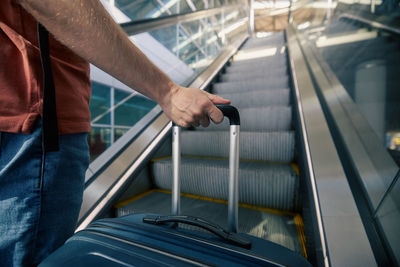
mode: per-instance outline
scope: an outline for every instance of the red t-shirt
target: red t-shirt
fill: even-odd
[[[36,120],[41,116],[42,108],[42,71],[37,36],[37,21],[29,14],[14,0],[0,0],[0,132],[30,133]],[[90,132],[90,121],[89,102],[91,93],[89,64],[60,43],[50,36],[50,50],[56,93],[56,101],[59,130],[60,134]]]

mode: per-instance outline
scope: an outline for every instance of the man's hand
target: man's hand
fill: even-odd
[[[184,127],[188,127],[192,126],[197,127],[200,125],[204,127],[208,126],[211,120],[216,123],[222,122],[223,118],[223,113],[213,104],[230,104],[230,101],[220,97],[195,88],[185,88],[174,84],[169,94],[164,97],[163,101],[160,101],[160,104],[167,116],[180,126]]]

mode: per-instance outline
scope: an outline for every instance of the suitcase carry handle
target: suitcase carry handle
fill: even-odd
[[[220,109],[224,115],[230,119],[230,142],[229,165],[229,185],[228,208],[228,230],[235,233],[237,232],[238,220],[238,177],[239,155],[239,144],[240,122],[240,118],[238,110],[234,107],[230,105],[216,105],[216,107]],[[181,163],[180,144],[180,132],[181,128],[173,123],[173,132],[172,149],[173,171],[172,196],[172,215],[180,215],[180,167]]]
[[[225,242],[248,249],[252,248],[251,247],[251,241],[246,238],[241,236],[238,234],[229,232],[217,225],[211,223],[199,218],[191,216],[164,216],[152,215],[148,215],[143,218],[143,222],[146,223],[158,225],[162,225],[170,223],[180,223],[187,224],[199,227],[212,233],[224,240]]]

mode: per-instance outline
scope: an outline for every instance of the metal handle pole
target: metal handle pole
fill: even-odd
[[[180,131],[181,131],[180,127],[174,124],[173,123],[173,128],[172,133],[173,137],[172,140],[173,170],[172,193],[172,211],[171,211],[173,215],[179,215],[180,213],[180,171],[181,163],[180,140]]]
[[[230,125],[230,143],[229,166],[229,186],[228,209],[228,231],[236,233],[238,229],[238,179],[239,157],[239,143],[240,125]]]

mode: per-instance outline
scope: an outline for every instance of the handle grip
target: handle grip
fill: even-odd
[[[240,118],[238,110],[233,106],[232,105],[222,104],[218,104],[215,106],[219,109],[220,109],[224,116],[228,117],[230,121],[230,125],[240,125]]]
[[[208,231],[214,234],[224,240],[225,242],[248,249],[252,248],[251,247],[251,241],[244,237],[238,234],[227,231],[221,227],[199,218],[191,216],[164,216],[152,215],[148,215],[143,218],[143,222],[145,223],[159,225],[164,225],[170,223],[181,223],[196,226]]]

